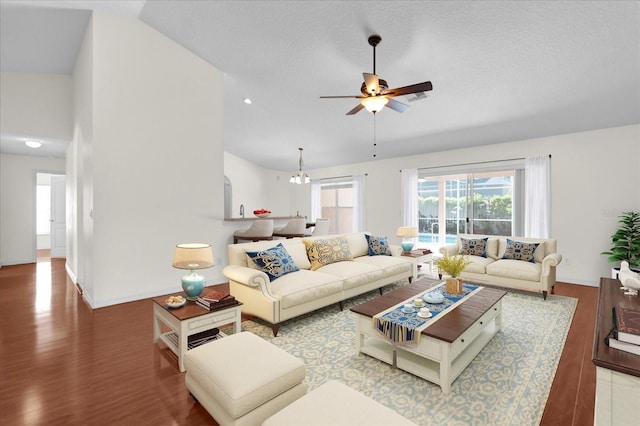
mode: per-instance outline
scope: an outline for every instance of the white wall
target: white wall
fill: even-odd
[[[71,140],[72,118],[72,78],[68,75],[42,74],[0,73],[0,120],[3,134],[7,134],[15,137],[23,137],[61,140],[67,142]]]
[[[0,265],[9,265],[36,262],[35,199],[36,176],[38,172],[64,174],[65,168],[65,160],[41,157],[0,154]]]
[[[96,13],[87,32],[81,65],[74,73],[78,95],[89,108],[88,117],[76,110],[76,167],[76,190],[82,191],[83,205],[76,207],[78,219],[74,224],[78,240],[85,245],[82,251],[77,251],[78,265],[85,265],[80,283],[90,304],[97,307],[180,290],[180,277],[186,272],[170,267],[175,244],[183,242],[211,242],[215,251],[221,252],[223,204],[222,89],[222,74],[213,67],[137,19]],[[221,276],[221,265],[203,272],[211,280]]]
[[[395,236],[395,231],[401,220],[400,201],[400,170],[404,168],[420,168],[552,154],[552,226],[551,235],[558,240],[558,249],[565,259],[558,269],[558,280],[572,283],[597,285],[601,276],[610,276],[610,266],[600,252],[610,249],[610,236],[615,231],[618,214],[623,211],[640,209],[640,161],[640,125],[634,125],[473,148],[440,152],[386,160],[382,159],[369,162],[309,171],[314,178],[325,178],[368,173],[367,182],[367,228],[372,233],[389,236],[392,241],[400,242]],[[309,205],[308,187],[306,197],[299,197],[294,200],[294,207],[302,209]],[[604,216],[602,211],[612,212],[614,216]]]

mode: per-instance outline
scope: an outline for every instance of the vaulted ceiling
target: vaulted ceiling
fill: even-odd
[[[287,171],[297,168],[298,147],[303,147],[307,169],[373,160],[374,116],[364,110],[353,116],[344,115],[357,104],[357,99],[320,99],[320,95],[359,95],[363,72],[372,72],[372,50],[366,39],[375,32],[383,38],[376,51],[377,72],[392,88],[430,80],[434,86],[426,99],[395,98],[411,106],[404,114],[385,108],[374,117],[378,159],[410,155],[631,124],[640,122],[640,3],[635,1],[374,1],[13,1],[1,0],[0,69],[5,72],[71,73],[91,9],[134,16],[206,60],[224,73],[224,150],[267,168]],[[2,136],[2,152],[9,152],[21,145]],[[243,98],[252,98],[252,105],[244,104]],[[57,152],[64,155],[64,141]]]

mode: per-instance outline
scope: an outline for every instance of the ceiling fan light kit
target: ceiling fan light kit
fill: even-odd
[[[290,183],[301,184],[305,184],[310,183],[311,180],[309,174],[303,170],[303,164],[302,154],[303,148],[298,148],[300,152],[299,163],[299,170],[293,173],[289,181]]]
[[[375,114],[383,108],[387,104],[389,100],[383,96],[375,96],[371,97],[368,97],[361,100],[361,104],[370,112]]]

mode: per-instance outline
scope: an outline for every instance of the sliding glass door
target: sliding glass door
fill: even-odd
[[[418,186],[420,243],[441,245],[454,242],[458,233],[469,233],[493,235],[513,235],[513,216],[514,170],[507,171],[455,174],[443,176],[426,176],[420,177]]]

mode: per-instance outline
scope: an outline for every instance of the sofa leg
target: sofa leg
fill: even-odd
[[[555,294],[555,290],[554,292],[555,289],[555,286],[552,286],[551,289],[551,294]]]
[[[344,309],[344,301],[340,301],[339,303],[340,311],[343,311]]]
[[[414,277],[408,277],[409,284],[410,283],[412,283],[412,278]]]
[[[279,323],[277,324],[272,324],[271,326],[272,332],[274,337],[277,337],[277,334],[279,330],[280,325]]]
[[[198,399],[190,392],[189,391],[189,396],[194,400],[197,402],[198,402]]]
[[[383,288],[381,287],[379,287],[378,291],[379,289],[379,294],[382,295],[383,295]]]
[[[549,292],[545,291],[542,291],[543,297],[543,298],[545,301],[547,297],[547,293]]]

